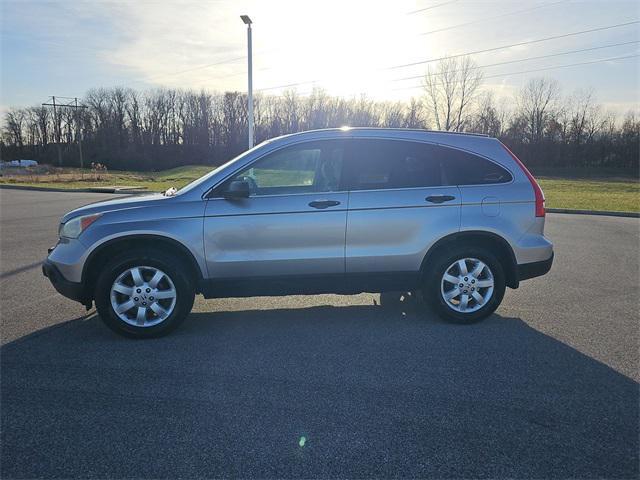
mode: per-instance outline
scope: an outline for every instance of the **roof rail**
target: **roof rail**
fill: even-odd
[[[483,137],[490,137],[486,134],[469,132],[458,132],[438,130],[433,130],[413,128],[399,128],[377,127],[342,127],[338,128],[334,127],[330,128],[314,129],[291,133],[290,135],[294,135],[314,132],[333,131],[349,131],[353,130],[362,131],[393,131],[416,132],[427,133],[444,134]]]

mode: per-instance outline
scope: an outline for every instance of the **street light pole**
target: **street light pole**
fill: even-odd
[[[249,148],[254,147],[254,121],[253,90],[252,67],[252,22],[248,15],[242,15],[241,18],[243,22],[247,25],[248,59],[248,138]]]

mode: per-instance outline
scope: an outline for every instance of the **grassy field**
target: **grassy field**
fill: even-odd
[[[70,169],[72,168],[56,169],[46,173],[31,173],[17,175],[5,174],[0,178],[0,184],[33,186],[50,188],[81,189],[97,187],[119,187],[130,186],[143,187],[150,191],[163,191],[171,187],[179,188],[207,173],[214,167],[200,166],[185,166],[159,172],[112,171],[96,174],[90,170]]]
[[[640,185],[639,181],[607,180],[587,180],[573,179],[539,178],[539,182],[545,194],[547,208],[556,208],[615,211],[640,212]]]
[[[0,177],[0,184],[23,185],[74,189],[79,188],[121,186],[136,186],[143,187],[150,191],[163,191],[173,186],[179,188],[210,171],[212,167],[200,166],[186,166],[159,172],[111,172],[97,176],[89,171],[81,172],[77,169],[56,169],[46,174],[6,175]],[[539,177],[539,181],[545,193],[548,208],[558,208],[621,211],[640,212],[640,182],[632,180],[604,179],[600,180],[588,179],[568,179]]]

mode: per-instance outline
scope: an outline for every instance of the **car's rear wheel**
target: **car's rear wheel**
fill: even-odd
[[[96,283],[95,297],[96,307],[103,321],[116,332],[130,337],[140,338],[161,336],[168,333],[179,325],[187,316],[193,305],[195,293],[184,266],[175,260],[159,252],[152,251],[132,251],[116,257],[105,266]]]
[[[436,312],[445,320],[458,323],[471,323],[481,320],[495,311],[500,304],[504,295],[506,285],[503,267],[497,259],[488,251],[484,249],[471,247],[460,247],[441,255],[434,265],[425,286],[425,297],[429,299]]]

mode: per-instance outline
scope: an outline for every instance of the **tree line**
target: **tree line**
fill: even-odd
[[[255,95],[255,134],[257,142],[284,134],[313,129],[346,126],[420,128],[487,134],[502,139],[533,171],[554,170],[613,170],[634,176],[638,175],[640,152],[640,118],[632,110],[620,119],[597,103],[592,91],[579,91],[564,96],[556,80],[544,78],[532,79],[513,95],[498,98],[483,88],[483,73],[469,57],[446,59],[427,71],[423,79],[421,94],[405,102],[377,101],[365,96],[346,98],[332,96],[317,88],[304,97],[295,91],[287,91],[280,95]],[[246,149],[248,124],[246,94],[235,92],[221,93],[170,88],[160,88],[141,92],[128,88],[92,88],[83,99],[84,109],[61,108],[56,110],[43,106],[8,109],[3,122],[0,152],[3,160],[26,158],[57,165],[60,157],[63,166],[79,166],[78,139],[81,138],[85,166],[93,162],[105,164],[109,169],[136,170],[159,170],[187,164],[220,164]]]

